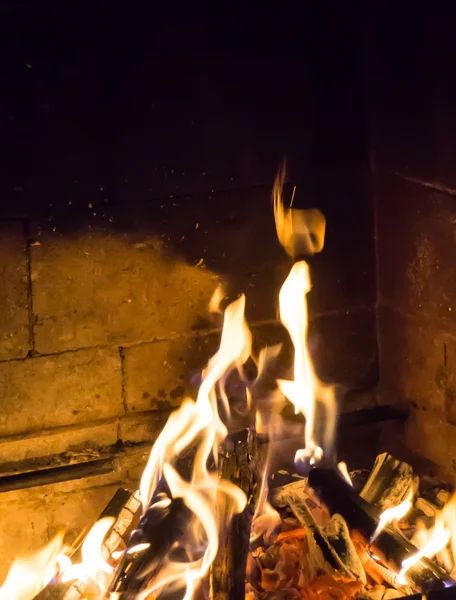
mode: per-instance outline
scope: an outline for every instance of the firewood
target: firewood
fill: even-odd
[[[245,597],[245,584],[251,525],[261,481],[261,460],[260,451],[256,434],[253,430],[247,429],[238,433],[229,435],[223,444],[219,454],[219,471],[222,478],[230,481],[240,487],[247,496],[247,505],[243,512],[233,517],[230,528],[221,528],[219,534],[219,550],[212,566],[210,580],[212,597],[217,600],[236,600]]]
[[[309,475],[309,484],[315,491],[321,500],[328,508],[332,514],[337,513],[342,515],[351,529],[356,530],[363,536],[367,544],[376,530],[381,512],[379,508],[370,504],[358,495],[334,469],[313,468]],[[386,527],[377,537],[374,544],[375,552],[383,557],[385,563],[396,571],[399,571],[402,561],[419,551],[398,529],[391,527]],[[433,589],[441,589],[447,585],[455,585],[455,583],[447,573],[434,561],[423,558],[410,568],[406,575],[411,586],[418,591],[427,591]]]
[[[418,478],[415,474],[411,466],[394,458],[386,452],[377,456],[372,470],[369,477],[359,495],[370,503],[375,505],[382,511],[399,504],[405,500],[411,491],[415,491],[418,487]]]
[[[366,580],[364,570],[350,536],[348,528],[343,517],[337,514],[327,520],[325,524],[319,525],[314,518],[313,512],[309,507],[309,500],[313,503],[312,498],[308,498],[310,489],[307,485],[307,479],[303,478],[274,491],[273,502],[275,506],[288,506],[301,524],[307,529],[308,549],[308,576],[310,581],[320,572],[332,573],[337,570],[350,578],[356,579],[365,584]]]
[[[126,550],[118,566],[108,591],[110,593],[119,593],[125,598],[134,598],[140,591],[145,589],[149,583],[159,571],[173,544],[183,537],[184,533],[192,514],[185,504],[182,498],[171,499],[169,503],[163,503],[165,494],[159,494],[153,498],[150,505],[141,518],[137,528],[132,533]]]
[[[116,519],[111,529],[102,546],[102,553],[103,557],[107,562],[110,559],[112,552],[120,548],[124,549],[124,540],[128,532],[139,519],[141,504],[139,497],[139,492],[132,493],[123,488],[119,488],[104,509],[97,520],[108,516],[115,517]],[[80,600],[86,590],[88,583],[81,581],[74,581],[65,583],[48,584],[35,598],[35,600]],[[71,556],[73,563],[80,562],[80,553],[82,538],[80,538],[76,544],[74,544]]]

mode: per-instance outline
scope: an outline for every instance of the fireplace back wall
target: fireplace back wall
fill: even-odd
[[[456,56],[453,38],[454,20],[436,7],[430,10],[414,5],[413,11],[387,3],[377,3],[370,20],[369,39],[370,124],[373,154],[378,268],[378,320],[380,384],[379,389],[383,403],[406,402],[411,410],[403,439],[407,448],[439,465],[446,475],[454,479],[456,463],[456,383],[455,379],[456,333],[456,253],[455,168],[456,146],[456,91],[452,71]],[[391,434],[387,443],[392,444]]]
[[[229,297],[247,293],[247,314],[258,347],[287,338],[275,321],[277,293],[290,265],[276,240],[270,196],[275,171],[284,154],[288,157],[291,184],[297,184],[295,207],[319,207],[328,218],[325,252],[310,259],[314,286],[310,299],[310,345],[321,378],[341,384],[339,396],[347,406],[349,393],[372,389],[378,379],[375,321],[375,268],[364,110],[362,48],[363,14],[348,23],[351,43],[313,7],[301,27],[277,16],[207,26],[162,15],[160,31],[151,32],[140,20],[126,25],[124,16],[109,10],[109,28],[104,28],[106,14],[68,14],[69,8],[53,8],[53,14],[16,4],[3,10],[8,52],[0,55],[3,85],[1,94],[0,347],[0,494],[2,575],[12,557],[41,546],[62,526],[67,526],[70,540],[93,522],[119,485],[136,485],[149,448],[172,409],[197,388],[198,374],[218,345],[220,321],[209,319],[206,305],[220,280],[226,283]],[[49,468],[61,465],[69,468],[58,482]],[[333,40],[336,52],[326,46],[327,35]],[[26,535],[17,535],[30,522]]]

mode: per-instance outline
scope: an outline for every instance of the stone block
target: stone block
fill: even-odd
[[[66,427],[60,427],[56,430],[43,430],[27,435],[18,435],[7,438],[0,438],[0,460],[2,465],[0,470],[4,470],[6,465],[12,466],[23,461],[42,459],[53,455],[67,453],[81,453],[93,451],[114,445],[118,438],[118,419],[113,419],[107,422],[87,425],[82,425]]]
[[[44,353],[112,343],[121,344],[164,337],[191,330],[206,313],[208,302],[218,282],[218,277],[205,268],[193,267],[181,259],[168,257],[164,245],[157,239],[136,243],[121,235],[84,235],[80,237],[55,237],[42,239],[40,246],[33,247],[33,289],[36,320],[35,333],[37,350]]]
[[[0,360],[4,360],[23,357],[28,353],[29,349],[28,286],[26,251],[25,245],[24,226],[21,221],[0,221],[0,312],[1,316],[0,323]]]
[[[1,392],[0,437],[34,432],[39,430],[68,425],[117,416],[123,413],[120,355],[117,349],[90,349],[36,358],[0,363],[0,388]]]
[[[309,327],[308,345],[315,367],[317,374],[322,381],[340,385],[344,391],[367,389],[376,385],[378,376],[376,318],[374,309],[360,308],[352,310],[348,309],[324,315],[311,321]]]
[[[452,259],[456,251],[456,212],[453,196],[405,181],[399,177],[379,174],[376,185],[378,260],[378,281],[380,302],[399,309],[407,313],[438,320],[452,328],[456,328],[456,295],[454,283],[456,279],[456,261]]]
[[[450,330],[435,321],[408,315],[380,306],[379,315],[380,378],[380,397],[382,402],[390,404],[398,402],[407,403],[411,408],[411,416],[406,425],[406,442],[411,450],[424,457],[447,468],[454,469],[453,460],[456,450],[455,441],[456,437],[456,338],[454,330]]]
[[[133,411],[163,410],[168,411],[180,405],[185,396],[189,396],[195,398],[198,390],[201,371],[206,365],[209,359],[217,350],[220,340],[220,334],[214,334],[208,335],[200,335],[186,336],[176,339],[142,344],[125,349],[124,354],[125,391],[128,410]]]
[[[165,411],[153,410],[146,413],[132,414],[128,414],[121,418],[119,424],[119,430],[118,434],[121,441],[126,444],[153,443],[166,423],[170,413]]]

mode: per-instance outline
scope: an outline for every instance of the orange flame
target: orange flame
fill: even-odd
[[[286,177],[286,164],[284,162],[279,170],[274,182],[273,193],[273,204],[277,235],[280,243],[290,257],[294,258],[300,254],[312,255],[319,252],[323,249],[325,236],[326,222],[324,215],[317,209],[293,209],[285,207],[283,201],[283,188]]]

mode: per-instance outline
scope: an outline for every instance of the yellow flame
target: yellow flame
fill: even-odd
[[[398,578],[399,583],[403,584],[407,584],[406,574],[411,567],[423,558],[432,558],[446,546],[450,540],[451,532],[446,526],[442,513],[440,513],[436,519],[434,527],[431,531],[427,543],[420,551],[409,557],[402,562],[402,567],[399,573]]]
[[[114,523],[115,519],[111,517],[106,517],[96,522],[89,532],[85,539],[81,549],[82,561],[67,568],[62,575],[61,582],[67,582],[75,579],[86,582],[93,581],[103,592],[107,588],[108,582],[106,575],[112,574],[113,568],[103,559],[102,552],[103,541],[106,535]]]
[[[335,428],[336,410],[333,392],[331,388],[322,386],[315,374],[307,348],[308,315],[306,297],[311,288],[309,269],[306,261],[301,261],[294,264],[280,291],[279,297],[280,319],[288,331],[294,347],[294,381],[278,380],[279,387],[282,392],[294,405],[296,414],[301,413],[305,418],[305,448],[296,452],[295,461],[300,462],[310,459],[311,464],[320,461],[323,455],[323,446],[327,446],[332,440]],[[315,440],[315,416],[317,400],[321,402],[326,412],[324,423],[325,429],[321,446]]]
[[[381,517],[380,515],[379,523],[371,539],[371,543],[374,541],[387,525],[393,522],[398,521],[404,517],[411,509],[413,505],[412,501],[414,493],[413,490],[410,490],[405,500],[399,504],[393,507],[391,507],[382,512]]]
[[[353,484],[350,476],[348,470],[347,466],[345,462],[342,461],[338,463],[338,469],[341,474],[348,484],[353,487]]]
[[[194,541],[193,546],[200,548],[202,539],[205,547],[203,555],[196,558],[190,556],[190,562],[174,562],[168,559],[159,574],[139,596],[140,600],[169,584],[186,587],[185,598],[191,599],[198,581],[206,575],[217,553],[219,528],[226,527],[233,513],[242,511],[246,504],[245,494],[231,482],[219,479],[218,475],[209,471],[206,465],[211,455],[217,464],[219,445],[226,436],[227,430],[219,415],[217,408],[217,386],[224,382],[228,373],[244,364],[251,353],[251,334],[244,319],[245,297],[241,296],[238,300],[230,304],[225,311],[221,340],[218,352],[210,359],[205,369],[196,402],[187,398],[178,410],[172,414],[153,447],[141,480],[140,492],[144,509],[148,506],[161,478],[165,478],[173,498],[182,498],[193,515],[192,527],[188,537]],[[196,445],[191,482],[184,480],[173,467],[174,460],[190,445]],[[225,411],[229,414],[228,400],[222,385],[221,396],[225,403]],[[226,506],[230,509],[222,514],[221,508]]]
[[[293,258],[299,254],[305,254],[312,255],[319,252],[323,249],[324,243],[326,224],[324,215],[317,209],[297,209],[285,208],[283,200],[283,188],[286,177],[286,164],[284,162],[279,170],[274,183],[273,192],[273,205],[275,221],[278,239],[288,255]]]
[[[58,535],[40,550],[30,556],[17,559],[12,563],[7,576],[4,582],[0,588],[0,600],[31,600],[54,578],[58,571],[59,557],[63,549],[63,535]]]
[[[436,516],[434,527],[428,530],[422,525],[418,527],[415,535],[413,541],[420,549],[420,551],[409,557],[402,562],[402,567],[398,577],[399,583],[406,583],[406,574],[411,567],[423,558],[432,558],[437,554],[443,552],[442,558],[447,568],[456,563],[456,494],[453,495],[444,507]],[[450,542],[452,556],[451,558],[446,548]]]

